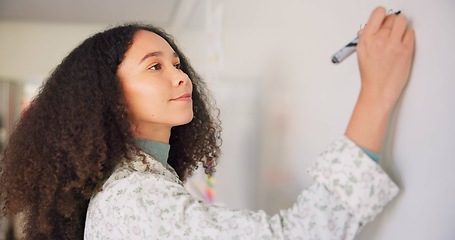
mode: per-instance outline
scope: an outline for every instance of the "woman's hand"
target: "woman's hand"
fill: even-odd
[[[384,8],[378,7],[372,13],[366,26],[360,33],[360,40],[356,48],[357,53],[362,84],[360,94],[350,121],[345,134],[348,137],[359,145],[372,151],[378,152],[382,149],[382,144],[389,119],[392,111],[409,77],[414,49],[414,41],[415,37],[413,29],[407,28],[407,21],[405,16],[392,14],[387,16]]]
[[[369,94],[374,94],[382,103],[386,107],[393,108],[401,93],[409,77],[414,47],[414,31],[406,27],[407,21],[405,16],[393,14],[386,16],[385,8],[379,7],[373,11],[365,28],[360,33],[360,40],[356,48],[362,83],[361,91],[365,91]]]

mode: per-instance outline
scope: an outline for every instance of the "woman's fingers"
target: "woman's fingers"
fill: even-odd
[[[403,45],[409,49],[414,49],[415,39],[415,33],[413,29],[411,28],[412,29],[407,29],[404,34],[403,39]]]
[[[361,29],[357,32],[357,36],[361,36],[362,32],[363,34],[363,29]]]
[[[406,30],[407,22],[407,20],[405,16],[403,15],[399,15],[395,17],[395,18],[392,29],[390,35],[391,38],[400,42],[403,40],[403,36]]]
[[[377,7],[372,13],[362,33],[362,35],[372,35],[379,31],[379,29],[380,29],[385,17],[386,17],[386,12],[385,8],[381,7]]]
[[[364,29],[360,30],[358,34],[373,35],[379,32],[385,33],[385,36],[391,36],[396,39],[401,40],[406,29],[407,20],[404,15],[398,15],[394,14],[386,15],[384,8],[378,7],[373,11],[367,24]]]
[[[384,21],[379,30],[380,31],[386,31],[387,35],[389,35],[394,25],[395,20],[397,15],[393,14],[391,15],[386,16]]]

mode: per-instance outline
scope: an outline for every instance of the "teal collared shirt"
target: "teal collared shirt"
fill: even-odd
[[[146,139],[139,138],[135,138],[134,140],[137,146],[143,151],[151,156],[158,161],[164,166],[167,167],[169,163],[167,163],[170,147],[170,145],[168,144],[158,142]]]
[[[380,155],[365,148],[361,147],[360,147],[364,153],[365,153],[372,159],[376,162],[379,163],[380,159]]]

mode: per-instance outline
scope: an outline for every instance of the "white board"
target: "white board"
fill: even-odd
[[[337,66],[330,62],[332,54],[355,37],[357,32],[367,21],[372,10],[379,5],[394,11],[401,10],[408,18],[416,33],[416,49],[414,63],[409,83],[397,107],[389,129],[384,148],[381,165],[401,187],[401,193],[374,222],[366,226],[358,238],[363,240],[442,239],[455,239],[455,129],[455,1],[449,0],[424,1],[386,0],[381,1],[347,0],[342,1],[328,0],[315,1],[305,0],[266,0],[262,1],[225,1],[224,65],[223,74],[244,76],[246,81],[252,76],[256,79],[263,79],[257,84],[280,84],[280,96],[284,92],[288,97],[286,106],[289,111],[287,118],[287,135],[284,139],[286,148],[281,159],[271,159],[286,166],[291,179],[297,179],[299,188],[307,186],[312,182],[304,171],[329,142],[344,132],[356,99],[360,84],[356,58],[352,56]],[[272,91],[264,93],[269,100],[277,95],[274,87],[268,87]]]

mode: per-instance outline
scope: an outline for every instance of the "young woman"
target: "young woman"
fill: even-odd
[[[22,116],[10,138],[1,162],[0,189],[7,214],[23,213],[26,239],[352,239],[363,226],[374,218],[398,192],[397,187],[365,151],[379,152],[390,114],[407,81],[411,65],[414,46],[414,32],[406,27],[406,18],[402,15],[386,16],[384,8],[376,8],[361,35],[357,49],[362,85],[358,101],[345,134],[328,147],[309,170],[316,182],[301,194],[293,207],[274,216],[268,216],[262,211],[235,210],[207,204],[192,197],[181,185],[199,164],[203,164],[209,174],[213,171],[219,155],[220,139],[220,128],[214,107],[204,84],[168,34],[153,26],[135,25],[119,26],[92,36],[71,52],[54,71],[28,109]]]

